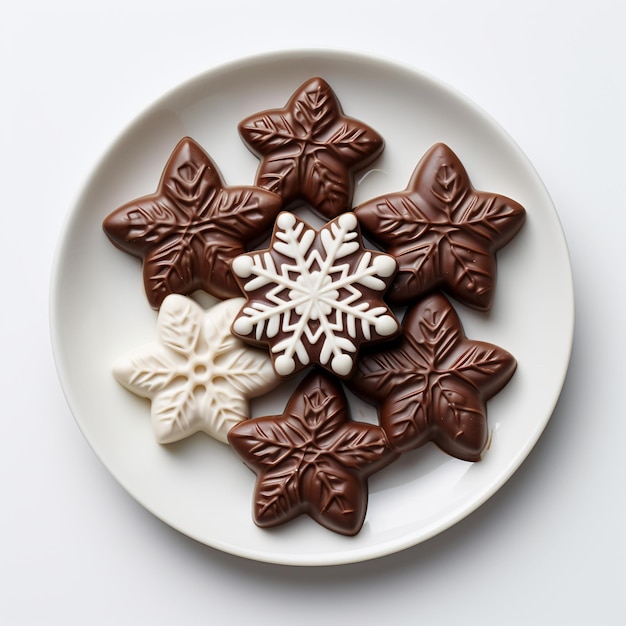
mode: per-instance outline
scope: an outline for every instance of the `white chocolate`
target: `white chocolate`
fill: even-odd
[[[154,433],[159,443],[170,443],[202,431],[222,442],[227,443],[227,433],[234,424],[249,417],[249,399],[267,393],[280,382],[274,371],[269,355],[265,351],[249,346],[231,334],[230,327],[235,316],[246,300],[242,298],[230,299],[219,303],[206,311],[191,299],[181,295],[170,295],[164,300],[158,316],[156,341],[134,351],[116,362],[113,367],[113,373],[117,381],[135,394],[151,400],[151,416]]]

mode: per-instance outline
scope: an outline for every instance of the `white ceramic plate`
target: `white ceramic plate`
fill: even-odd
[[[412,70],[383,61],[345,53],[300,51],[260,56],[215,69],[179,87],[150,107],[118,138],[91,177],[70,216],[58,250],[51,293],[51,327],[58,372],[71,409],[90,446],[118,481],[145,507],[173,527],[205,544],[248,558],[285,564],[318,565],[359,561],[398,551],[439,533],[475,510],[511,476],[533,447],[549,419],[559,395],[569,360],[574,320],[571,272],[565,240],[553,205],[537,173],[509,136],[486,114],[456,92]],[[209,152],[229,184],[252,184],[258,162],[238,136],[237,123],[254,112],[282,106],[303,82],[317,74],[327,80],[336,93],[346,113],[374,127],[386,140],[385,154],[358,180],[354,205],[386,192],[404,189],[418,160],[431,145],[442,140],[457,153],[477,188],[512,196],[527,209],[527,222],[517,237],[498,254],[498,278],[495,303],[489,315],[456,306],[469,338],[492,342],[513,353],[519,364],[512,381],[488,405],[492,441],[480,464],[455,460],[431,445],[406,455],[369,479],[369,507],[363,529],[352,539],[328,531],[305,516],[273,530],[257,529],[250,514],[255,477],[226,446],[201,433],[169,447],[157,444],[152,433],[148,402],[129,393],[113,380],[110,367],[116,358],[154,339],[156,315],[144,297],[140,261],[114,248],[101,231],[102,218],[126,201],[154,191],[171,150],[183,136],[191,136]],[[281,413],[292,386],[288,386],[253,404],[253,415]],[[374,421],[373,409],[352,399],[354,418]]]

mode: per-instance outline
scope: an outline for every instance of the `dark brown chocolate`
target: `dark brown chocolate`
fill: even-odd
[[[509,242],[520,229],[525,219],[525,210],[520,204],[502,195],[474,190],[461,162],[448,146],[440,143],[432,147],[418,164],[406,190],[381,196],[358,206],[355,211],[366,235],[379,244],[398,261],[399,271],[387,294],[389,301],[395,304],[407,305],[436,288],[443,289],[462,303],[480,310],[489,310],[492,306],[496,277],[496,251]]]
[[[432,440],[445,452],[462,460],[479,461],[488,438],[486,401],[498,392],[508,383],[516,368],[515,358],[500,347],[491,344],[467,339],[456,312],[444,296],[435,294],[426,297],[419,303],[408,310],[403,322],[403,335],[391,348],[362,355],[354,375],[348,385],[355,393],[378,406],[380,423],[385,430],[393,449],[403,452],[417,448]]]
[[[393,314],[381,298],[395,272],[396,264],[391,256],[363,248],[356,218],[352,212],[343,214],[317,231],[291,213],[283,212],[278,216],[269,249],[251,252],[235,259],[232,267],[248,300],[232,324],[233,334],[252,344],[269,346],[277,375],[284,377],[291,376],[310,364],[316,363],[343,378],[349,377],[354,369],[360,345],[396,336],[400,327]]]
[[[187,295],[201,289],[221,299],[242,296],[230,269],[230,261],[248,249],[246,244],[260,241],[271,226],[281,206],[280,197],[266,190],[253,187],[226,187],[217,168],[199,145],[190,138],[183,138],[175,148],[165,168],[156,193],[132,201],[115,210],[104,220],[103,228],[110,240],[119,248],[142,259],[145,291],[151,306],[157,310],[165,297],[172,293]]]
[[[397,456],[391,450],[383,430],[379,426],[351,421],[348,403],[339,383],[323,373],[311,372],[300,384],[290,399],[284,413],[279,416],[253,418],[239,423],[228,432],[229,444],[257,476],[254,498],[253,513],[255,523],[262,527],[272,527],[288,521],[302,514],[307,514],[324,527],[345,535],[354,535],[361,529],[366,513],[368,496],[367,477],[392,461]]]
[[[351,209],[355,172],[364,168],[379,156],[385,146],[382,137],[367,125],[343,114],[339,101],[330,87],[322,78],[316,77],[306,82],[294,93],[285,108],[268,110],[251,116],[239,123],[239,131],[244,141],[261,160],[256,179],[256,184],[278,194],[284,199],[285,208],[295,200],[304,200],[316,211],[330,219]]]

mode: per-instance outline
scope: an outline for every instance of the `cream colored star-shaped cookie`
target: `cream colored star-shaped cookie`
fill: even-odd
[[[113,373],[117,381],[133,393],[151,400],[151,418],[154,432],[158,443],[169,443],[183,439],[201,430],[222,442],[227,442],[227,433],[233,425],[249,417],[249,399],[263,394],[274,388],[280,381],[274,371],[270,357],[264,351],[247,345],[231,334],[230,327],[235,316],[246,300],[239,297],[221,302],[206,311],[191,299],[174,293],[165,299],[159,312],[155,342],[137,349],[118,360],[113,367]]]

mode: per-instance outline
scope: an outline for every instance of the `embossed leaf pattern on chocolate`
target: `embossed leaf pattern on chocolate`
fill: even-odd
[[[329,223],[318,232],[290,213],[284,212],[278,216],[270,249],[241,255],[233,263],[233,271],[239,277],[248,300],[233,324],[233,332],[243,339],[269,346],[276,370],[280,376],[290,376],[311,363],[317,363],[340,377],[346,377],[352,374],[360,345],[394,336],[400,328],[397,321],[382,299],[382,295],[393,276],[396,266],[392,257],[363,248],[354,213],[345,213]]]
[[[453,308],[441,294],[429,296],[407,311],[404,321],[402,338],[391,348],[362,356],[350,385],[354,392],[378,405],[380,422],[387,433],[392,447],[402,452],[417,448],[429,441],[433,441],[444,451],[463,460],[479,461],[488,438],[486,401],[505,386],[515,371],[516,363],[514,357],[498,346],[466,338],[459,319]]]
[[[261,159],[256,181],[258,185],[279,194],[287,205],[295,200],[305,200],[314,210],[331,219],[351,209],[354,172],[367,166],[381,153],[384,143],[379,134],[367,125],[343,114],[340,104],[330,86],[322,78],[313,78],[302,85],[293,95],[285,108],[265,111],[251,116],[240,123],[239,128],[242,138]]]
[[[490,310],[493,301],[496,278],[496,251],[509,242],[520,229],[525,219],[525,210],[520,204],[502,195],[475,190],[462,163],[450,148],[443,144],[435,144],[418,163],[406,191],[385,195],[366,202],[355,209],[360,223],[369,236],[397,259],[399,271],[388,292],[389,301],[398,304],[409,304],[434,288],[442,288],[463,303],[481,310]]]
[[[150,305],[159,310],[156,341],[124,356],[113,366],[116,379],[133,393],[150,400],[153,431],[159,443],[173,442],[202,431],[231,446],[257,476],[253,508],[255,522],[262,527],[277,526],[304,513],[332,531],[352,536],[361,530],[368,503],[367,478],[403,453],[432,441],[447,453],[464,460],[479,461],[489,437],[486,402],[506,385],[517,367],[514,357],[496,345],[467,339],[452,305],[435,291],[442,289],[467,305],[486,311],[492,306],[496,276],[496,252],[518,232],[526,216],[523,207],[507,197],[474,189],[459,158],[444,143],[433,146],[418,164],[406,189],[368,201],[351,212],[354,175],[380,155],[384,141],[370,126],[344,115],[336,96],[324,79],[314,78],[301,85],[283,109],[266,110],[242,121],[238,130],[250,149],[260,158],[255,187],[227,187],[209,156],[191,138],[184,138],[172,152],[155,193],[138,198],[113,211],[102,224],[113,244],[143,260],[144,286]],[[282,415],[250,419],[249,399],[271,392],[282,379],[310,365],[319,365],[297,387]],[[363,398],[377,405],[380,425],[351,421],[346,397],[338,377]],[[280,208],[302,200],[330,221],[318,231]],[[206,311],[185,295],[199,289],[226,300]],[[383,299],[385,293],[393,304],[409,305],[399,338],[399,324]],[[364,248],[358,222],[388,254]],[[268,250],[254,250],[273,225],[274,230]]]
[[[276,526],[292,519],[301,514],[307,514],[326,528],[347,535],[355,535],[362,526],[367,506],[367,477],[392,461],[395,456],[391,451],[383,430],[379,426],[351,421],[347,401],[339,383],[323,373],[312,372],[299,385],[281,416],[253,418],[234,426],[228,436],[230,444],[257,476],[254,500],[254,519],[260,527]]]
[[[281,206],[280,198],[266,190],[253,187],[226,187],[214,163],[196,142],[186,137],[175,148],[165,168],[156,193],[137,199],[118,208],[105,219],[103,225],[106,234],[117,247],[143,259],[144,286],[150,305],[157,309],[167,295],[174,293],[186,295],[200,289],[223,299],[242,295],[230,270],[230,260],[246,251],[246,242],[259,241],[270,227]]]
[[[267,393],[279,383],[267,354],[263,351],[246,345],[230,333],[229,326],[245,299],[240,298],[223,301],[206,311],[188,297],[172,294],[165,299],[158,315],[156,341],[119,359],[113,366],[114,376],[121,384],[134,393],[151,400],[151,416],[154,433],[159,443],[170,443],[202,431],[225,443],[228,430],[236,423],[249,417],[249,399]]]

